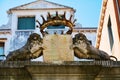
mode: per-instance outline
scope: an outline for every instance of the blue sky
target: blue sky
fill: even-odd
[[[98,25],[99,17],[101,8],[102,0],[46,0],[49,1],[57,3],[68,6],[73,7],[75,10],[76,8],[75,18],[77,19],[77,23],[83,24],[81,25],[84,27],[97,27]],[[8,22],[7,11],[11,8],[24,4],[35,1],[36,0],[0,0],[0,26],[7,23]]]

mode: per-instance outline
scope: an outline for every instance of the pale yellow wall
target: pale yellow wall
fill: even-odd
[[[120,59],[120,44],[118,34],[117,25],[115,15],[114,6],[113,8],[114,4],[113,6],[113,0],[108,0],[106,11],[104,20],[102,34],[101,38],[100,47],[99,49],[103,50],[109,54],[109,55],[113,55],[117,57],[119,61]],[[109,17],[110,15],[111,21],[112,29],[114,41],[113,48],[111,52],[109,41],[108,32],[107,26]]]

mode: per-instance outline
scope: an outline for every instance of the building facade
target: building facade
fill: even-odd
[[[108,55],[112,55],[118,58],[119,61],[120,59],[120,49],[119,51],[120,47],[120,0],[103,0],[103,3],[101,9],[100,19],[98,28],[97,37],[96,47],[107,52],[108,53],[110,54]]]
[[[37,33],[41,35],[42,36],[40,32],[39,28],[35,27],[39,24],[35,21],[37,20],[41,23],[43,23],[43,20],[41,16],[43,16],[47,21],[48,16],[48,12],[54,17],[56,14],[57,11],[60,17],[61,15],[61,18],[65,11],[66,13],[66,19],[69,19],[71,15],[73,15],[72,20],[74,20],[75,10],[73,8],[66,6],[43,0],[39,0],[26,4],[22,5],[12,8],[7,11],[9,17],[9,21],[8,24],[4,25],[3,24],[0,28],[0,52],[1,57],[8,55],[9,52],[20,48],[26,43],[27,39],[31,33]],[[81,32],[85,33],[88,38],[92,41],[93,45],[95,44],[96,32],[97,28],[82,28],[77,25],[77,27],[75,26],[74,30],[72,35],[74,35],[79,32]],[[53,26],[50,26],[45,30],[49,32],[48,33],[52,34],[57,31],[58,34],[62,32],[60,31],[67,31],[68,29],[67,27],[63,26],[58,26],[57,29]]]

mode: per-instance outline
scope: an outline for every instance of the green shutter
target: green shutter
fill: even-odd
[[[18,30],[24,30],[31,29],[35,29],[35,17],[21,17],[19,18],[18,19]]]

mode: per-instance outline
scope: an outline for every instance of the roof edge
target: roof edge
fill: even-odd
[[[10,14],[12,10],[19,10],[17,9],[16,8],[25,6],[31,4],[35,3],[39,1],[45,1],[49,3],[61,6],[64,6],[65,8],[69,8],[73,10],[75,12],[77,11],[73,8],[68,6],[62,5],[61,4],[48,1],[44,0],[39,0],[31,2],[30,2],[22,5],[11,8],[6,12],[9,14]],[[23,10],[31,10],[29,9],[20,9]],[[30,9],[33,10],[35,9]],[[55,7],[55,9],[56,9],[56,8]],[[62,9],[62,8],[61,7],[61,9]],[[36,8],[36,10],[37,10],[37,9]]]
[[[101,8],[100,18],[99,21],[97,33],[96,44],[96,48],[99,48],[100,44],[101,37],[103,26],[104,19],[106,10],[106,8],[108,0],[103,0]]]

